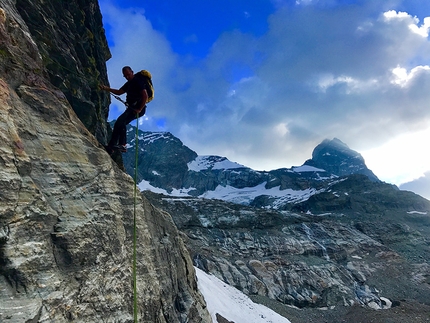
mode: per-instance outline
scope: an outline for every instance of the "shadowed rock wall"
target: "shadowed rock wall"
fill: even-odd
[[[108,137],[109,126],[106,121],[108,116],[110,99],[107,93],[98,90],[99,84],[108,84],[106,67],[105,63],[111,56],[105,36],[100,9],[97,1],[76,0],[72,1],[54,0],[16,0],[16,8],[28,27],[30,34],[37,44],[49,81],[62,91],[79,118],[89,130],[100,142],[106,144]]]

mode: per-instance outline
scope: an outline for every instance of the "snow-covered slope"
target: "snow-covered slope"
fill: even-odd
[[[277,170],[278,174],[264,173],[261,177],[266,180],[259,183],[253,186],[245,184],[243,187],[238,187],[233,182],[231,185],[221,182],[212,189],[205,190],[199,195],[194,194],[197,188],[191,187],[168,190],[153,186],[149,181],[143,180],[139,183],[140,190],[149,190],[153,192],[176,197],[197,197],[209,199],[216,199],[243,205],[250,205],[258,198],[264,197],[270,201],[270,205],[265,206],[276,209],[285,205],[299,203],[308,200],[312,195],[320,193],[327,190],[327,186],[317,188],[309,186],[301,188],[299,187],[288,187],[279,180],[279,177],[302,178],[306,178],[310,181],[330,181],[332,184],[336,182],[337,176],[327,174],[324,170],[310,166],[306,165],[287,169]],[[208,173],[212,174],[216,170],[225,176],[231,176],[245,177],[253,173],[260,175],[262,174],[237,163],[229,161],[227,158],[216,156],[197,156],[196,159],[188,163],[188,169],[195,173],[203,172],[202,177],[209,177]]]
[[[267,183],[265,182],[253,187],[237,188],[230,186],[225,186],[219,185],[213,190],[208,191],[198,196],[201,198],[222,200],[228,202],[245,205],[250,205],[257,197],[264,196],[274,200],[270,207],[276,209],[279,207],[287,203],[298,203],[308,200],[310,196],[326,190],[324,189],[318,190],[314,188],[309,188],[302,190],[285,189],[280,191],[280,186],[268,189],[265,187]],[[155,193],[159,193],[174,197],[193,197],[189,192],[194,190],[192,188],[184,189],[175,189],[170,192],[153,186],[147,181],[143,181],[138,184],[140,191],[149,190]]]
[[[225,283],[213,275],[209,275],[195,266],[196,273],[198,280],[198,286],[206,301],[208,309],[214,323],[217,323],[216,315],[217,313],[229,321],[232,321],[236,323],[291,323],[289,320],[270,309],[262,305],[255,303],[244,294],[235,288]]]
[[[249,168],[237,163],[229,161],[226,157],[214,156],[208,155],[210,156],[198,156],[192,161],[188,163],[188,170],[197,172],[205,170],[226,170],[228,169]]]

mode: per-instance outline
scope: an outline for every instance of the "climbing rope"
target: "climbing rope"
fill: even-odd
[[[134,204],[133,231],[133,283],[134,305],[134,322],[137,323],[137,285],[136,264],[136,245],[137,237],[136,239],[137,234],[136,229],[136,216],[137,194],[137,177],[138,155],[138,124],[139,114],[137,111],[136,116],[136,122],[135,145],[135,159],[134,188]]]
[[[134,203],[133,226],[133,262],[132,266],[133,278],[133,305],[134,323],[138,323],[138,317],[137,294],[137,275],[136,271],[137,257],[137,228],[136,217],[137,195],[137,177],[138,155],[138,128],[139,112],[136,112],[136,121],[135,144],[135,161],[134,184]],[[111,93],[112,96],[123,103],[127,106],[127,103],[123,101],[120,97]]]
[[[134,184],[134,203],[133,226],[133,262],[132,266],[133,278],[133,306],[134,322],[137,323],[138,321],[137,293],[137,275],[136,271],[137,255],[137,250],[136,252],[137,244],[137,230],[136,217],[137,195],[137,177],[138,155],[138,126],[139,112],[136,112],[136,122],[135,145],[135,161]],[[113,97],[120,101],[125,105],[128,106],[126,102],[122,100],[119,96],[110,93]]]
[[[122,98],[118,96],[110,92],[110,93],[113,97],[121,102],[126,106],[128,106],[128,105],[125,101],[121,99]]]

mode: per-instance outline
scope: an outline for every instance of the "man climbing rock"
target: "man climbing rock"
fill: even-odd
[[[146,111],[146,103],[150,101],[148,92],[152,92],[152,83],[149,72],[149,77],[144,75],[140,72],[135,74],[129,66],[122,67],[123,76],[128,80],[120,89],[114,89],[104,85],[101,85],[99,89],[110,92],[116,95],[121,95],[127,92],[126,101],[126,109],[118,118],[115,123],[111,139],[106,147],[107,153],[112,154],[116,150],[123,152],[127,152],[126,145],[127,140],[126,133],[126,126],[135,119],[144,115]]]

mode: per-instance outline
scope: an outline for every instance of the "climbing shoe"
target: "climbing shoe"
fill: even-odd
[[[114,147],[113,145],[113,150],[117,150],[123,153],[127,152],[127,150],[126,145],[115,145]]]
[[[109,155],[112,155],[114,151],[114,149],[112,147],[108,146],[104,146],[105,149]]]

